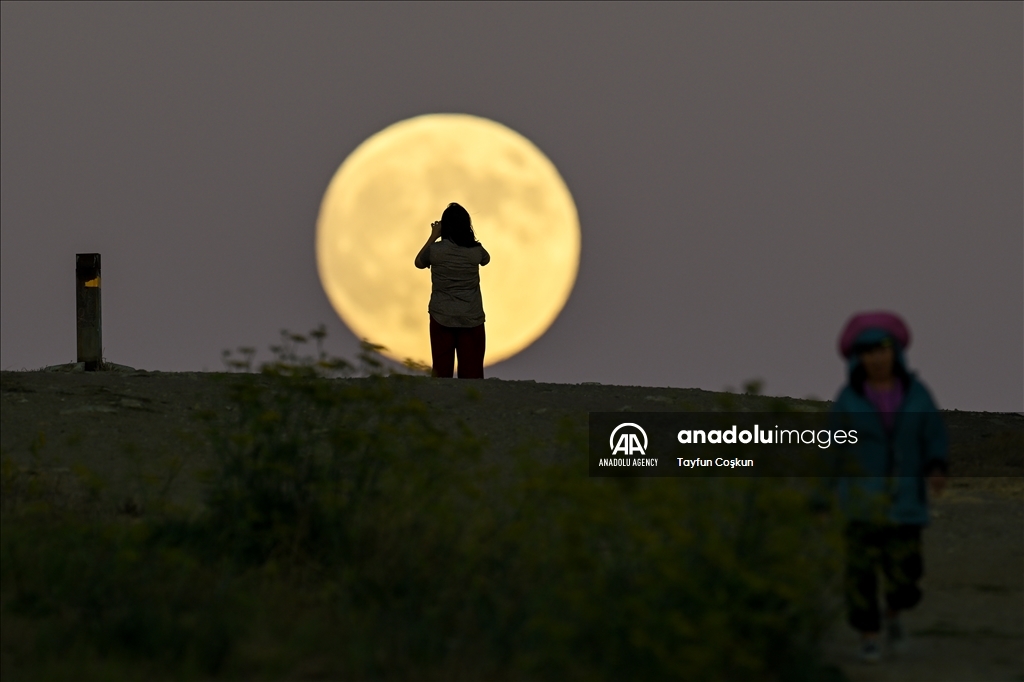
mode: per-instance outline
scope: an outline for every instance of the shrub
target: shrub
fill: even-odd
[[[5,677],[190,677],[414,679],[815,679],[817,638],[831,617],[825,599],[837,570],[834,528],[815,521],[801,492],[777,479],[590,479],[586,472],[586,434],[565,423],[555,458],[540,459],[528,441],[508,459],[483,458],[484,446],[465,426],[442,428],[409,388],[418,379],[376,357],[368,345],[358,366],[325,356],[320,330],[309,337],[285,334],[272,360],[253,371],[251,348],[226,358],[241,373],[229,376],[232,420],[206,419],[215,462],[206,479],[206,507],[198,516],[167,512],[130,521],[33,512],[5,513],[0,553],[3,672]],[[302,355],[310,337],[318,342],[317,355]]]

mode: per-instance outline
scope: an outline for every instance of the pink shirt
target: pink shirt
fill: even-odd
[[[864,387],[864,394],[868,400],[879,412],[886,430],[891,430],[893,425],[895,413],[899,410],[904,396],[902,383],[898,379],[893,382],[892,388],[881,390],[873,388],[869,383],[865,382]]]

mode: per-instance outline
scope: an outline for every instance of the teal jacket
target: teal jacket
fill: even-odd
[[[908,375],[903,402],[895,416],[892,431],[887,434],[880,414],[867,398],[847,383],[834,401],[830,417],[831,429],[857,430],[857,444],[840,446],[839,452],[847,466],[852,465],[864,475],[842,477],[837,481],[840,506],[849,520],[887,521],[903,524],[927,525],[930,520],[925,475],[937,469],[945,472],[948,458],[948,437],[942,417],[927,388],[913,375]]]

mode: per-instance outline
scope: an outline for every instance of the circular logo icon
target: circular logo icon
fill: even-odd
[[[644,455],[648,446],[648,438],[644,429],[637,424],[633,423],[621,423],[611,433],[609,440],[609,444],[612,454],[639,455]],[[623,431],[627,427],[632,427],[636,432],[627,429]],[[639,436],[642,436],[642,445]]]

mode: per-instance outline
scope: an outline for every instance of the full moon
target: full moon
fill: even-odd
[[[479,269],[487,338],[485,366],[513,356],[538,339],[556,319],[570,295],[579,268],[580,232],[577,210],[567,186],[551,161],[529,140],[502,124],[483,118],[461,114],[431,114],[400,121],[369,137],[346,158],[331,180],[323,198],[317,222],[316,251],[319,276],[331,305],[356,336],[385,346],[385,354],[399,361],[409,359],[429,365],[431,361],[427,307],[431,291],[430,270],[417,270],[412,262],[447,204],[457,202],[469,211],[477,237],[491,255],[491,263]]]

